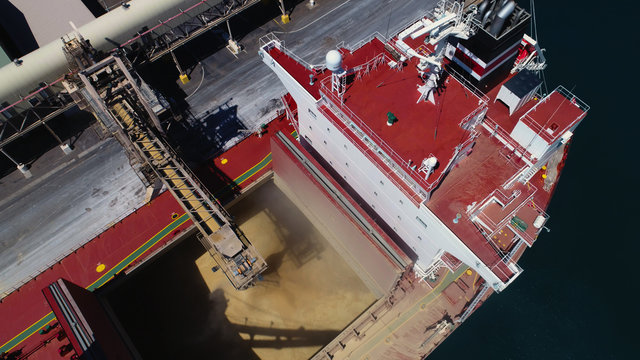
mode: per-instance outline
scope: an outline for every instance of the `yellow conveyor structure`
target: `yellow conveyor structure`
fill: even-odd
[[[156,132],[154,128],[160,127],[160,122],[143,92],[137,84],[140,80],[135,79],[120,59],[111,56],[81,71],[79,75],[86,89],[82,94],[104,124],[109,123],[106,127],[123,134],[117,138],[128,148],[138,153],[139,157],[150,166],[158,177],[179,202],[201,234],[198,238],[236,289],[246,289],[266,268],[265,261],[245,236],[233,223],[230,216],[223,207],[199,182],[195,176]]]
[[[119,122],[133,143],[167,187],[181,204],[203,236],[199,237],[203,244],[235,287],[239,289],[244,288],[252,282],[255,276],[259,275],[266,266],[265,262],[253,247],[231,224],[230,217],[221,205],[205,190],[198,183],[194,175],[183,166],[172,151],[160,140],[134,120],[133,109],[126,101],[122,100],[111,105],[110,110]]]

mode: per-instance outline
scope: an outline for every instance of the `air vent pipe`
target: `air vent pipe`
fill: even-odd
[[[516,5],[515,1],[511,1],[500,9],[490,27],[489,33],[496,37],[498,37],[504,26],[507,19],[508,19],[515,9]]]

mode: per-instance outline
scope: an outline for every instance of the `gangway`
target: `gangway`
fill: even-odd
[[[94,112],[107,128],[113,128],[113,123],[117,124],[120,132],[126,135],[117,137],[120,141],[126,140],[125,148],[134,150],[179,202],[202,235],[198,237],[204,246],[236,289],[244,289],[252,285],[254,281],[267,267],[265,261],[241,231],[233,222],[231,217],[217,200],[200,183],[194,175],[165,141],[162,136],[163,131],[160,119],[149,104],[150,100],[140,88],[141,79],[129,71],[124,59],[112,55],[83,69],[78,69],[76,84],[84,90],[78,92],[91,107],[97,107]],[[79,38],[67,41],[67,48],[87,47]]]

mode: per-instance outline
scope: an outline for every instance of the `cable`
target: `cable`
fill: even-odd
[[[193,95],[198,91],[202,84],[205,76],[205,72],[204,67],[201,62],[197,63],[201,66],[202,72],[202,76],[199,84],[193,92],[184,98],[185,100],[192,96]]]

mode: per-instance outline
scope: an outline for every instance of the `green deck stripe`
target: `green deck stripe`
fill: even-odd
[[[103,285],[128,266],[137,258],[178,227],[186,222],[189,218],[187,214],[184,214],[175,220],[164,229],[146,242],[146,243],[102,276],[94,283],[86,289],[93,291]],[[9,351],[16,346],[56,318],[52,312],[51,312],[10,341],[0,347],[0,353]],[[232,189],[253,176],[272,161],[272,156],[270,152],[262,161],[252,167],[248,171],[220,190],[213,196],[217,197]],[[297,133],[293,131],[292,135],[297,138]]]
[[[189,215],[185,213],[170,224],[160,232],[155,235],[139,248],[128,256],[117,265],[109,270],[94,283],[87,288],[88,290],[93,291],[108,282],[111,278],[124,269],[137,258],[152,247],[171,232],[184,223],[189,219]]]
[[[124,259],[117,265],[108,271],[95,282],[86,289],[93,291],[103,285],[128,266],[138,257],[147,251],[170,233],[189,219],[189,216],[185,213],[171,223],[169,225],[146,242],[139,248]],[[50,322],[56,318],[52,311],[37,322],[9,341],[0,347],[0,353],[7,352],[18,345]]]
[[[9,351],[18,345],[23,341],[42,328],[50,322],[55,319],[55,315],[51,312],[37,322],[25,330],[20,334],[8,342],[3,345],[0,349],[0,354]]]
[[[259,163],[255,165],[242,175],[232,181],[221,189],[217,191],[213,196],[217,198],[234,188],[254,175],[267,165],[272,161],[272,155],[270,152],[266,157],[262,159]]]

